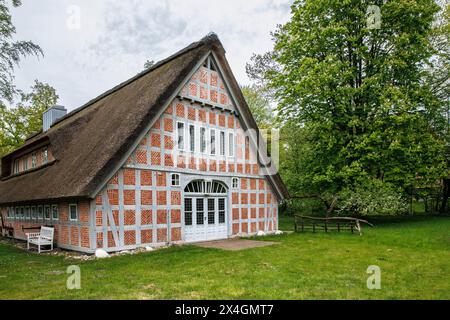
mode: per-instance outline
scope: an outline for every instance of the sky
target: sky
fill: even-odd
[[[167,0],[38,0],[24,0],[21,7],[10,9],[17,31],[16,40],[30,40],[39,45],[44,50],[44,58],[28,57],[22,60],[20,66],[15,72],[15,83],[18,88],[28,92],[35,79],[49,84],[55,88],[60,98],[58,103],[65,106],[69,111],[78,107],[143,70],[144,63],[148,60],[159,61],[212,32],[217,34],[225,47],[227,58],[239,83],[244,84],[250,83],[245,72],[245,65],[250,59],[253,53],[263,53],[272,49],[273,44],[270,32],[275,30],[277,25],[289,20],[291,0]]]

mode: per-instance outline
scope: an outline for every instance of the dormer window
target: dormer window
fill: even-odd
[[[35,151],[33,154],[32,152],[31,161],[31,168],[36,168],[37,162],[37,155]]]
[[[19,173],[19,160],[15,160],[14,163],[13,168],[13,172],[14,174]]]
[[[48,162],[48,150],[49,149],[45,148],[42,153],[42,160],[43,164],[47,164]]]

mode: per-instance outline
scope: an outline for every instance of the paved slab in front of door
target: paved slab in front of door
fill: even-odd
[[[226,250],[235,251],[248,249],[261,247],[270,246],[278,243],[277,242],[261,241],[250,240],[240,239],[225,239],[227,240],[222,240],[203,242],[195,243],[194,245],[205,248],[212,248]]]

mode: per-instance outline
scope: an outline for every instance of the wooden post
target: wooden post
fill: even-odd
[[[315,223],[313,221],[313,233],[315,233]]]
[[[337,226],[338,234],[340,231],[340,225],[338,221]]]
[[[324,226],[326,234],[328,231],[327,224],[327,220],[325,220]]]

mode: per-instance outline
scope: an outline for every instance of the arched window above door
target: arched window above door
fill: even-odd
[[[194,180],[187,185],[184,190],[186,193],[201,194],[226,194],[227,192],[227,188],[222,182],[214,180],[213,181],[199,180]]]

